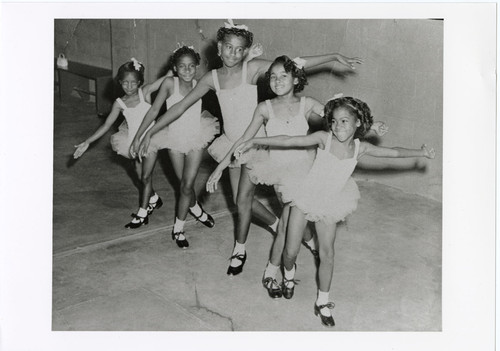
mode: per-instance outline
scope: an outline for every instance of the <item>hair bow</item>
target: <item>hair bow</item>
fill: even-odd
[[[299,57],[297,57],[292,60],[299,69],[303,69],[303,68],[307,61],[306,60]]]
[[[334,96],[327,100],[328,103],[329,101],[337,99],[343,97],[343,93],[337,93],[339,94],[335,94]]]
[[[142,67],[142,62],[140,62],[136,59],[134,58],[129,59],[133,62],[134,69],[138,71],[140,71],[141,65]]]
[[[235,25],[232,19],[228,19],[228,22],[224,22],[224,27],[227,28],[234,28],[248,31],[248,27],[244,25]]]
[[[177,48],[172,52],[174,53],[180,49],[181,48],[185,46],[186,46],[182,41],[180,44],[178,41],[177,46]],[[194,46],[187,46],[190,49],[194,50]]]

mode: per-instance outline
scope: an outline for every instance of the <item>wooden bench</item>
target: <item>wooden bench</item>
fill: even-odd
[[[63,98],[69,95],[73,90],[90,95],[95,96],[96,113],[100,116],[107,115],[111,109],[113,101],[113,85],[112,70],[84,64],[72,61],[68,61],[68,68],[60,68],[55,64],[56,77],[59,93],[59,100],[63,102]],[[90,91],[88,82],[91,80],[95,82],[95,91]],[[82,84],[83,77],[86,84]]]

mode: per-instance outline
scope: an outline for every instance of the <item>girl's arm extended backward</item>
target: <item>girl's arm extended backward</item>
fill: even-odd
[[[169,96],[169,91],[173,91],[174,82],[173,78],[165,78],[160,86],[159,91],[153,104],[148,111],[143,119],[139,128],[131,144],[130,148],[130,152],[131,156],[135,158],[138,152],[139,148],[140,140],[140,136],[144,134],[145,131],[156,118],[163,104]]]
[[[151,103],[151,94],[159,89],[167,76],[166,75],[161,77],[152,83],[147,84],[142,87],[142,88],[146,102]]]
[[[236,158],[240,158],[243,153],[247,151],[253,147],[261,145],[266,146],[282,147],[287,148],[304,147],[315,146],[324,147],[328,133],[324,131],[320,131],[304,136],[287,136],[283,135],[270,137],[254,138],[247,141],[242,144],[235,150],[234,154]]]
[[[75,159],[79,158],[88,148],[90,144],[104,135],[111,127],[118,117],[122,109],[117,101],[115,101],[112,107],[112,109],[105,121],[91,136],[81,143],[75,146],[76,149],[73,155]]]
[[[363,64],[363,59],[356,57],[350,58],[340,54],[335,53],[320,55],[299,57],[304,60],[305,60],[304,67],[306,69],[314,67],[328,62],[335,61],[340,63],[352,69],[355,69],[355,64]],[[262,59],[253,59],[249,61],[248,65],[252,83],[255,84],[260,76],[264,75],[271,65],[273,61]]]
[[[363,142],[362,141],[358,158],[364,155],[367,155],[375,157],[400,158],[417,157],[425,157],[431,159],[435,158],[435,150],[432,148],[429,149],[426,144],[422,145],[421,149],[410,149],[398,147],[382,147],[373,145],[367,142]]]
[[[211,72],[207,72],[193,89],[180,101],[168,109],[166,113],[159,118],[153,127],[146,132],[140,144],[138,152],[139,158],[146,155],[149,147],[150,139],[154,134],[174,121],[178,118],[190,107],[199,100],[212,88],[213,84]]]
[[[206,190],[212,194],[217,189],[217,184],[220,179],[222,175],[223,170],[228,167],[231,161],[233,154],[239,145],[255,136],[263,124],[268,115],[267,108],[265,102],[261,102],[256,108],[251,122],[247,128],[242,136],[234,143],[232,147],[223,159],[212,173],[208,179],[206,185]]]

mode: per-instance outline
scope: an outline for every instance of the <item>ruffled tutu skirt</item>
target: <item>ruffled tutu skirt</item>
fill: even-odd
[[[207,150],[214,160],[220,163],[226,156],[229,151],[230,151],[234,144],[224,133],[214,140]],[[246,164],[248,168],[250,160],[263,160],[266,156],[268,150],[260,149],[251,149],[243,154],[239,159],[235,159],[234,154],[231,159],[231,163],[229,165],[230,168],[235,168],[239,167],[244,164]]]
[[[133,139],[135,135],[132,135],[132,137],[129,137],[129,133],[128,126],[125,120],[119,127],[117,133],[111,135],[110,141],[112,149],[120,155],[130,159],[132,158],[129,152],[130,147]]]
[[[205,148],[209,142],[213,140],[214,136],[219,133],[220,129],[218,120],[207,111],[203,111],[200,118],[200,122],[199,126],[189,127],[181,129],[165,127],[154,135],[151,140],[148,152],[155,152],[162,149],[169,149],[186,154],[191,151]]]
[[[305,150],[296,150],[278,151],[278,156],[276,150],[270,150],[265,156],[258,159],[253,158],[248,161],[249,174],[251,181],[256,184],[274,185],[277,192],[281,193],[283,203],[291,202],[291,195],[290,191],[306,177],[314,161],[314,150],[307,151]]]
[[[313,222],[322,221],[329,223],[334,223],[345,220],[345,218],[356,210],[360,194],[355,181],[350,177],[342,189],[336,192],[330,192],[325,188],[325,184],[320,182],[301,184],[297,182],[288,194],[293,199],[291,205],[297,207],[306,215],[306,219]]]

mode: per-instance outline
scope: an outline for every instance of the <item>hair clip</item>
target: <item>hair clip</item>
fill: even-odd
[[[224,27],[227,28],[234,28],[248,31],[248,27],[244,25],[235,25],[232,19],[228,19],[228,22],[224,22]]]
[[[339,94],[335,94],[334,96],[327,100],[327,102],[343,97],[343,93],[337,93]]]
[[[140,62],[136,59],[134,58],[129,59],[133,62],[134,69],[138,71],[140,71],[141,65],[142,67],[142,62]]]
[[[295,64],[297,68],[302,69],[303,69],[303,68],[307,61],[306,60],[299,57],[297,57],[292,60]]]
[[[186,47],[193,50],[194,52],[194,46],[189,46],[185,45],[182,41],[181,43],[177,42],[177,48],[172,52],[174,53],[183,47]]]

